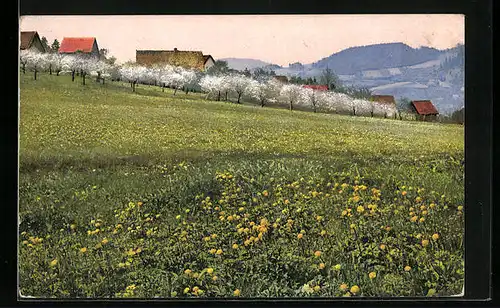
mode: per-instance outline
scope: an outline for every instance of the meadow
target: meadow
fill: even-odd
[[[206,100],[202,94],[177,92],[139,84],[134,94],[128,84],[115,82],[100,84],[89,79],[86,86],[68,76],[39,75],[36,82],[30,74],[20,74],[19,232],[19,283],[22,296],[111,298],[122,297],[249,297],[440,296],[460,294],[464,280],[464,190],[463,186],[464,128],[458,125],[314,113]]]

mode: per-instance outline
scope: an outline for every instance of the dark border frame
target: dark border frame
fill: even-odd
[[[464,297],[448,297],[428,299],[414,298],[399,299],[395,298],[337,299],[245,299],[240,300],[226,299],[202,300],[121,301],[108,300],[66,301],[17,301],[17,189],[18,135],[18,109],[11,99],[0,115],[3,128],[1,153],[6,162],[2,165],[1,174],[8,174],[7,184],[2,185],[2,196],[7,196],[8,218],[1,226],[9,231],[5,242],[11,248],[0,251],[0,271],[4,285],[0,290],[2,304],[27,306],[34,305],[57,305],[71,303],[84,303],[92,305],[112,305],[120,303],[129,305],[140,304],[152,305],[157,304],[169,305],[182,303],[190,305],[229,304],[271,303],[283,302],[287,305],[298,303],[317,304],[321,303],[374,305],[392,303],[401,306],[411,304],[434,305],[451,304],[456,305],[491,304],[492,288],[491,259],[492,227],[492,135],[493,131],[492,76],[492,24],[493,4],[492,0],[479,1],[475,0],[416,0],[409,2],[381,0],[376,1],[352,0],[339,2],[310,0],[306,2],[285,2],[276,0],[243,2],[210,0],[204,1],[95,1],[58,1],[22,0],[16,20],[18,24],[8,36],[13,51],[18,49],[19,15],[89,15],[184,14],[406,14],[464,14],[466,22],[465,30],[466,62],[465,67],[466,79],[465,93],[467,110],[465,117],[466,194],[465,221],[466,229],[465,278],[466,288]],[[13,71],[17,75],[17,63],[12,61]],[[8,88],[14,89],[18,83]],[[18,101],[17,94],[14,100]]]

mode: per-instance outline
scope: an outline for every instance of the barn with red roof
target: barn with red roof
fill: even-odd
[[[435,107],[430,100],[415,100],[411,102],[411,103],[413,107],[417,114],[417,117],[421,120],[435,120],[437,116],[439,113],[437,109]]]
[[[99,57],[99,50],[96,38],[94,37],[64,37],[61,43],[59,50],[59,54],[74,54],[78,52],[85,54],[90,56]]]
[[[22,31],[20,34],[20,50],[37,50],[40,52],[46,52],[46,51],[37,32],[38,31]]]

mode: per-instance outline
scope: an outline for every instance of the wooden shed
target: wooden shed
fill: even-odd
[[[435,107],[430,100],[416,100],[411,102],[412,105],[417,115],[417,119],[419,120],[428,121],[432,121],[436,120],[437,116],[439,113]]]

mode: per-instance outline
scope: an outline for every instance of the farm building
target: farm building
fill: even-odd
[[[64,37],[61,43],[60,47],[58,51],[61,54],[74,54],[80,52],[86,55],[93,57],[99,57],[99,50],[96,38],[94,37]]]
[[[416,100],[411,102],[411,104],[416,112],[417,114],[417,119],[425,121],[429,121],[436,120],[437,116],[439,113],[435,107],[430,100]]]
[[[172,50],[136,50],[136,63],[142,65],[165,64],[203,71],[206,70],[215,64],[213,57],[209,55],[203,55],[202,51],[182,51],[175,48]]]
[[[215,61],[211,55],[204,55],[204,70],[208,70],[211,67],[215,65]]]
[[[37,32],[38,31],[22,31],[20,34],[20,50],[37,50],[41,52],[46,52],[46,51]]]
[[[280,75],[276,75],[278,76],[273,76],[274,79],[283,83],[288,83],[288,77],[286,76]]]
[[[328,91],[328,86],[326,85],[303,85],[303,88],[307,88],[315,90],[324,91]]]
[[[382,104],[390,105],[391,106],[396,107],[396,102],[394,96],[390,95],[372,95],[371,97],[371,101],[374,101],[379,103]]]

